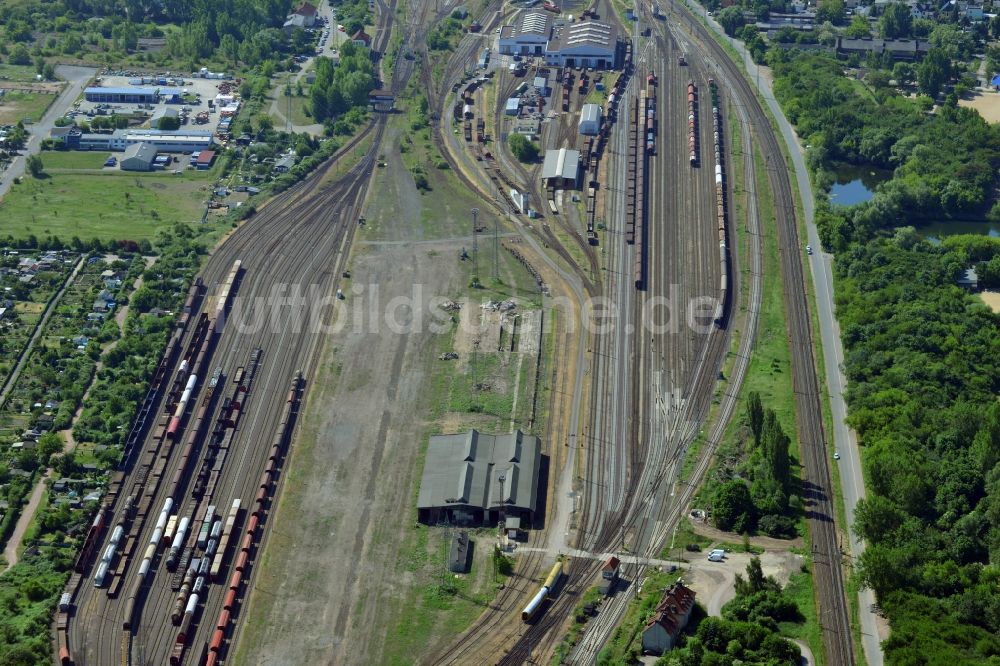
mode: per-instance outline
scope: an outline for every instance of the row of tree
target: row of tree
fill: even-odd
[[[718,474],[726,479],[716,483],[712,497],[712,518],[719,529],[744,533],[760,531],[776,537],[794,536],[800,506],[795,482],[791,470],[790,452],[791,440],[784,431],[774,411],[764,407],[758,393],[750,392],[746,408],[746,423],[750,438],[742,442],[742,455],[737,457],[742,461],[734,465],[723,465]]]
[[[375,87],[375,71],[368,49],[348,41],[343,43],[338,64],[326,57],[318,57],[315,62],[315,78],[310,91],[310,108],[313,118],[318,122],[337,117],[353,108],[367,105],[369,92]]]

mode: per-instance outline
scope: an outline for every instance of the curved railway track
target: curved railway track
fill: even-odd
[[[220,245],[201,272],[206,285],[217,284],[236,258],[240,258],[246,271],[236,298],[246,305],[240,312],[247,317],[267,315],[266,325],[243,331],[238,322],[230,322],[219,338],[209,367],[222,367],[230,377],[253,349],[264,349],[257,381],[246,401],[248,411],[230,445],[230,453],[212,500],[222,507],[238,496],[248,503],[256,493],[267,449],[254,443],[271,435],[280,416],[275,397],[297,369],[314,370],[318,327],[328,316],[323,299],[330,297],[347,256],[347,251],[385,130],[386,116],[379,116],[309,177],[273,198]],[[132,592],[136,558],[129,561],[119,575],[127,576],[123,595],[110,600],[103,589],[94,589],[87,577],[77,592],[76,609],[69,626],[68,643],[75,664],[166,664],[177,631],[168,618],[176,593],[168,588],[169,573],[158,571],[163,559],[158,554],[134,605],[123,603]],[[189,636],[184,660],[192,660],[205,650],[223,600],[225,586],[211,585]],[[338,180],[326,182],[332,167],[368,138],[372,141],[363,158]],[[240,600],[252,584],[256,555],[271,528],[265,515],[260,540],[255,545]],[[387,44],[395,2],[383,3],[382,24],[378,43]],[[310,290],[306,298],[284,298],[274,287]],[[399,86],[412,72],[412,66],[405,65],[395,70],[392,85]],[[148,520],[139,530],[139,543],[145,543],[153,526]],[[179,498],[182,516],[191,511],[186,494]],[[161,488],[151,506],[160,507],[166,491]],[[176,466],[176,450],[168,461],[167,470]],[[240,605],[232,613],[235,622],[239,619]],[[236,557],[235,553],[226,559],[231,566]],[[127,620],[131,629],[121,631]]]
[[[855,655],[841,564],[841,553],[837,539],[828,459],[808,302],[791,181],[776,132],[741,68],[733,62],[697,17],[681,2],[669,0],[669,13],[676,18],[676,25],[689,27],[693,38],[708,56],[723,82],[741,101],[770,166],[768,170],[769,182],[774,195],[781,268],[791,352],[791,366],[799,439],[803,456],[805,481],[810,488],[805,497],[809,527],[814,546],[813,569],[827,663],[837,665],[855,663]]]

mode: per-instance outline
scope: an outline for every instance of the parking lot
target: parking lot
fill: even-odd
[[[184,76],[169,77],[183,80],[183,85],[169,84],[165,86],[157,84],[149,84],[137,85],[132,83],[138,76],[123,76],[99,76],[97,85],[101,87],[130,87],[151,88],[174,87],[186,92],[184,103],[167,103],[161,102],[157,104],[125,103],[121,104],[88,102],[82,96],[74,105],[74,109],[68,113],[69,116],[82,121],[95,116],[116,114],[152,116],[158,109],[173,108],[181,113],[181,128],[216,131],[220,119],[219,106],[209,107],[209,101],[214,99],[220,92],[220,87],[224,90],[228,88],[232,94],[239,90],[234,80],[207,79]],[[207,113],[207,122],[198,122],[198,113]]]

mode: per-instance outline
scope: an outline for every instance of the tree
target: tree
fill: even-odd
[[[896,39],[905,38],[911,36],[913,27],[913,22],[911,10],[906,4],[899,2],[894,2],[886,6],[882,16],[879,21],[879,30],[882,37],[888,39]]]
[[[855,15],[848,26],[845,30],[845,36],[854,39],[861,39],[870,37],[871,33],[869,24],[865,17],[859,15]]]
[[[717,489],[713,503],[712,516],[718,528],[727,531],[747,532],[752,529],[754,522],[754,508],[748,487],[742,480],[734,479],[724,483]]]
[[[519,133],[513,133],[509,135],[508,141],[512,154],[520,161],[526,163],[536,162],[539,151],[538,146]]]
[[[158,120],[157,129],[171,131],[179,129],[180,125],[180,120],[178,117],[164,116]]]
[[[30,174],[34,178],[41,178],[44,173],[44,165],[40,156],[36,154],[28,156],[26,162],[26,166]]]
[[[755,446],[760,444],[764,418],[764,409],[758,392],[753,391],[748,395],[747,405],[747,414],[749,426],[753,435]]]
[[[9,59],[10,64],[17,65],[30,65],[32,61],[30,54],[27,48],[24,44],[19,43],[15,45],[11,52]]]
[[[817,11],[816,22],[821,23],[828,21],[836,25],[843,23],[846,18],[846,8],[844,0],[820,0],[817,7]]]
[[[740,6],[733,5],[722,9],[715,16],[716,20],[729,36],[734,36],[737,30],[743,26],[744,22],[743,11]]]
[[[768,476],[780,486],[783,490],[787,490],[790,484],[790,470],[789,453],[790,439],[784,432],[773,410],[767,409],[764,418],[761,439],[761,446]]]
[[[893,67],[893,77],[896,82],[896,86],[903,87],[910,85],[914,79],[914,69],[913,64],[905,62],[896,62]]]
[[[917,67],[917,80],[920,91],[933,99],[940,93],[942,87],[949,77],[951,63],[944,51],[938,48],[931,48],[923,60]]]
[[[257,114],[254,118],[254,123],[258,129],[258,133],[265,133],[273,128],[273,119],[267,114],[262,112]]]

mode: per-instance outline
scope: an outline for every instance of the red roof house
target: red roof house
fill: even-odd
[[[643,631],[642,638],[642,646],[643,652],[658,655],[670,650],[676,643],[681,632],[689,620],[695,599],[695,593],[678,581],[669,587],[665,592],[653,615],[648,622]]]
[[[366,33],[362,30],[359,29],[351,38],[354,43],[360,46],[370,47],[371,43],[371,37]]]
[[[198,155],[195,162],[196,169],[203,170],[208,169],[211,165],[215,157],[216,152],[212,150],[203,150]]]

